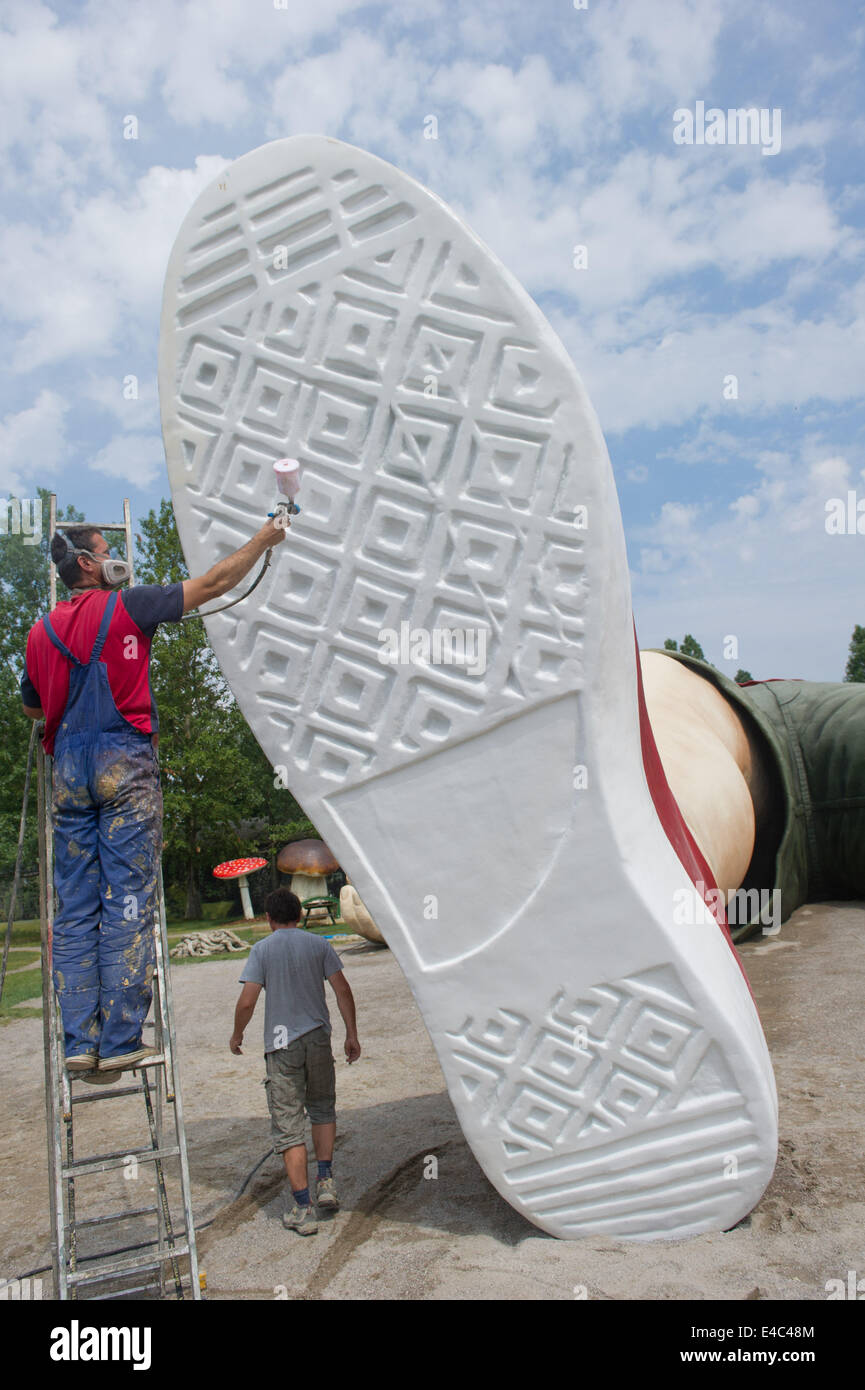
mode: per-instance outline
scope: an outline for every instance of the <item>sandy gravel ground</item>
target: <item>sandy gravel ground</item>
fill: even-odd
[[[358,943],[339,948],[356,997],[363,1056],[353,1067],[338,1062],[339,1129],[335,1166],[343,1209],[306,1239],[281,1225],[282,1171],[269,1149],[258,1014],[251,1025],[244,1057],[234,1058],[227,1049],[240,966],[236,960],[173,968],[186,1120],[200,1255],[210,1299],[573,1299],[582,1288],[593,1299],[715,1299],[824,1300],[826,1281],[865,1273],[865,1017],[865,909],[845,904],[802,908],[776,938],[745,946],[743,953],[773,1056],[779,1090],[781,1140],[775,1177],[754,1213],[734,1231],[669,1244],[627,1245],[607,1238],[563,1243],[541,1233],[510,1209],[487,1182],[461,1135],[436,1057],[404,978],[389,952]],[[40,1021],[32,1017],[4,1026],[0,1102],[0,1277],[11,1278],[50,1263]],[[139,1130],[140,1097],[81,1109],[76,1151],[123,1148]],[[116,1178],[121,1204],[143,1205],[152,1183],[143,1165],[136,1179]],[[342,1024],[333,1005],[335,1053],[341,1057]]]

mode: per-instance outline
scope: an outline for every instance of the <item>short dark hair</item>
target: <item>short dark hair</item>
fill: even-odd
[[[55,534],[51,541],[51,557],[57,567],[61,579],[68,590],[77,587],[83,576],[78,560],[78,556],[69,553],[64,543],[64,535],[75,548],[88,550],[92,549],[93,539],[103,534],[98,528],[84,524],[69,528]]]
[[[271,892],[266,898],[264,904],[265,913],[281,925],[299,921],[302,913],[302,905],[300,899],[289,888],[281,887]]]

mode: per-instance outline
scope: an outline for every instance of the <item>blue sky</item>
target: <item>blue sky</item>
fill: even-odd
[[[641,646],[692,631],[722,670],[840,680],[853,624],[865,624],[865,535],[826,533],[826,503],[853,491],[865,501],[862,388],[865,383],[865,313],[862,73],[865,13],[854,3],[591,0],[579,11],[570,0],[425,0],[422,6],[349,0],[210,0],[69,4],[6,0],[0,20],[1,143],[0,298],[6,359],[0,389],[0,494],[27,497],[45,485],[98,520],[119,516],[124,495],[138,518],[169,493],[158,421],[156,358],[162,279],[173,238],[191,202],[225,163],[267,140],[317,130],[369,149],[420,179],[451,204],[521,280],[547,314],[574,360],[601,419],[619,486]],[[761,144],[678,144],[673,112],[708,107],[780,110],[780,149],[764,156]],[[138,380],[138,399],[124,399],[124,380]],[[722,656],[728,635],[739,641],[734,659]],[[586,247],[586,268],[573,265],[577,245]]]

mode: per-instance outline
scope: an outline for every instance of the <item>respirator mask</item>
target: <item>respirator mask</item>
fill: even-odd
[[[66,544],[66,556],[73,556],[83,555],[92,560],[101,567],[103,581],[108,588],[119,588],[131,578],[131,568],[127,561],[118,559],[112,556],[106,557],[95,555],[92,551],[74,546],[63,532],[58,533]]]
[[[129,581],[131,574],[131,569],[128,562],[111,557],[106,559],[86,551],[96,562],[101,564],[103,577],[107,586],[111,588],[118,588]]]

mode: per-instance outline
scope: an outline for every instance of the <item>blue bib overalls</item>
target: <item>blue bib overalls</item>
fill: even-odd
[[[151,1002],[158,873],[161,853],[162,803],[157,760],[150,737],[130,724],[117,709],[101,654],[118,596],[115,590],[108,599],[89,662],[83,664],[56,635],[47,616],[42,620],[50,640],[71,663],[68,698],[54,744],[53,797],[56,889],[58,903],[53,936],[53,972],[63,1020],[67,1058],[94,1052],[105,1059],[130,1052],[141,1046],[141,1030]]]

